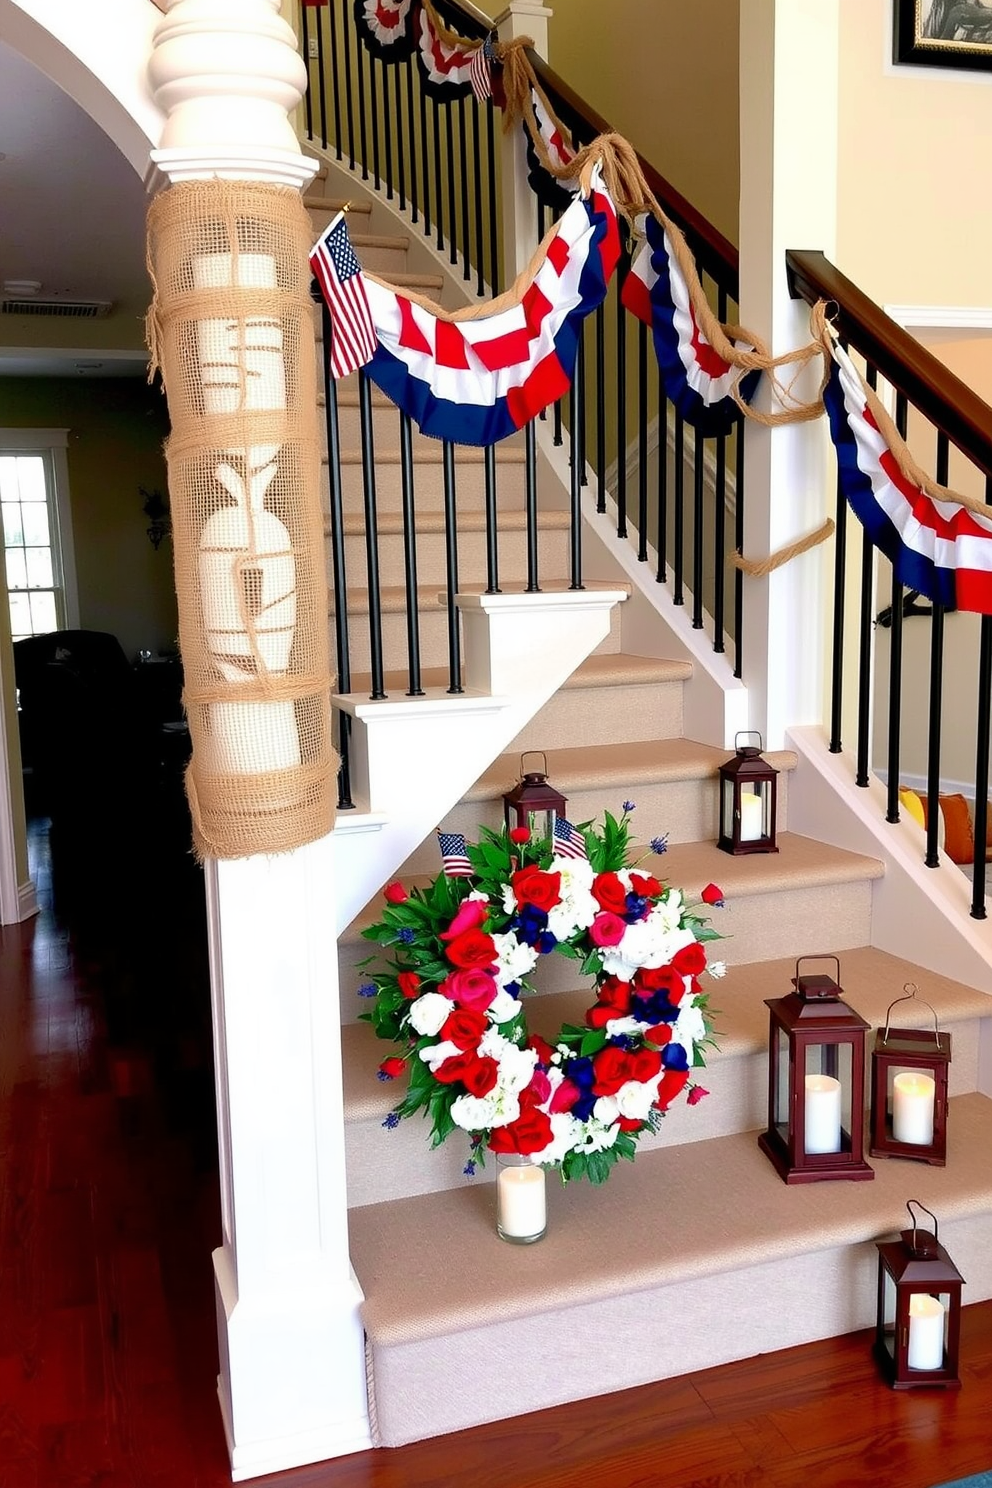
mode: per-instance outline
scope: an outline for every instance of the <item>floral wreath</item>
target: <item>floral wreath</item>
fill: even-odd
[[[480,843],[468,846],[460,834],[439,833],[445,868],[425,890],[389,884],[381,920],[362,933],[394,956],[359,992],[377,1000],[364,1019],[406,1052],[382,1061],[378,1078],[389,1080],[409,1071],[408,1091],[383,1124],[389,1128],[420,1110],[432,1121],[431,1145],[436,1147],[457,1129],[467,1132],[472,1150],[464,1173],[472,1175],[486,1152],[521,1154],[540,1165],[560,1168],[563,1181],[582,1176],[601,1183],[619,1158],[633,1159],[639,1137],[656,1130],[672,1102],[687,1086],[690,1105],[709,1093],[690,1079],[714,1038],[699,977],[708,968],[704,943],[721,937],[676,888],[627,863],[631,802],[625,802],[620,820],[606,812],[602,827],[556,820],[553,841],[536,839],[526,827],[481,832]],[[520,994],[532,990],[527,979],[541,957],[554,951],[579,962],[583,974],[595,976],[596,999],[582,1027],[563,1025],[554,1044],[529,1033]],[[700,895],[704,905],[723,906],[722,892],[712,883]],[[668,841],[655,838],[650,852],[664,853]],[[709,974],[725,975],[724,963],[713,962]]]

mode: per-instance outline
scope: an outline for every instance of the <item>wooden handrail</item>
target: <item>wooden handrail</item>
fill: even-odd
[[[822,252],[810,250],[788,250],[786,258],[790,293],[794,299],[803,299],[811,305],[823,298],[837,307],[831,318],[841,337],[858,350],[873,366],[987,475],[992,477],[992,408],[833,265]]]

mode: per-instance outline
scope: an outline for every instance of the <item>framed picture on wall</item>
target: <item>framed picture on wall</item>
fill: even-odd
[[[992,70],[992,0],[894,0],[894,62],[962,69]]]

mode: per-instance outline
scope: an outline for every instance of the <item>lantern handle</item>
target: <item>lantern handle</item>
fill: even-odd
[[[736,753],[739,749],[738,740],[742,737],[754,736],[758,738],[758,753],[763,748],[762,737],[761,733],[756,730],[746,730],[744,731],[739,731],[735,734],[734,747]]]
[[[546,752],[539,750],[529,750],[521,753],[520,762],[521,771],[525,776],[528,772],[524,766],[524,761],[528,755],[539,755],[542,759],[544,767],[542,773],[546,779],[547,775],[547,763]]]
[[[935,1215],[918,1200],[912,1199],[907,1202],[906,1206],[913,1223],[913,1234],[912,1247],[915,1251],[916,1245],[917,1218],[913,1211],[914,1205],[928,1215],[933,1222],[934,1239],[939,1243],[938,1221]]]
[[[890,1017],[893,1008],[903,1001],[915,1001],[919,990],[915,983],[905,983],[904,988],[904,996],[897,999],[888,1006],[882,1042],[887,1043],[889,1037]],[[921,1004],[929,1009],[933,1017],[935,1037],[939,1040],[939,1029],[936,1011],[930,1004],[921,999]]]
[[[805,956],[797,958],[796,965],[796,977],[795,979],[798,983],[799,975],[799,969],[802,962],[812,960],[832,960],[836,968],[835,984],[840,985],[840,968],[839,957],[832,953],[810,953]]]

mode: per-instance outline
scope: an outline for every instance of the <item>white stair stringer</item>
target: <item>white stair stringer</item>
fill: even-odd
[[[338,935],[459,800],[587,656],[609,635],[611,610],[627,598],[626,589],[599,589],[555,593],[462,595],[457,598],[464,629],[465,693],[373,701],[352,695],[335,697],[335,705],[353,717],[351,766],[353,787],[369,813],[343,814],[336,825],[340,870],[337,907]]]

